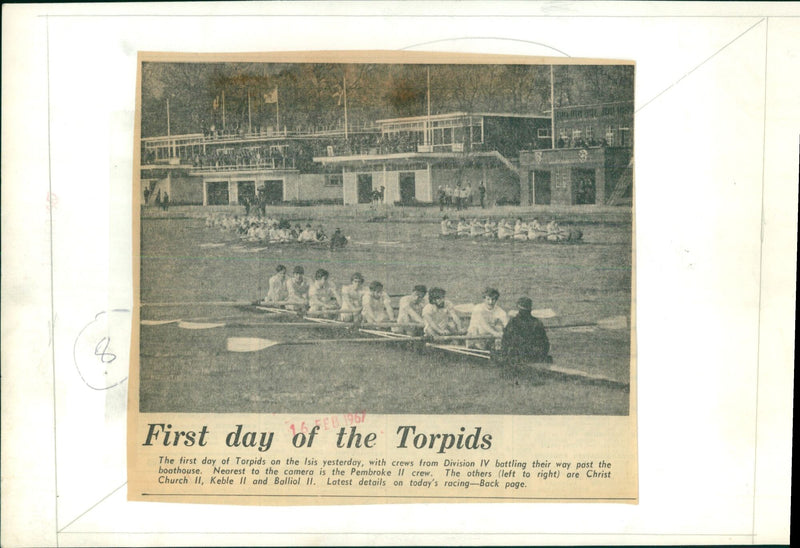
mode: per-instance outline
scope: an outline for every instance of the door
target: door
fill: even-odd
[[[357,174],[357,181],[358,203],[372,203],[372,174]]]
[[[283,180],[265,180],[262,188],[265,195],[265,202],[268,204],[276,204],[283,201]]]
[[[536,170],[532,172],[533,179],[532,184],[534,204],[549,205],[551,202],[551,172],[547,170]]]
[[[399,173],[399,184],[400,200],[402,204],[412,204],[415,200],[416,195],[415,188],[415,174],[413,173]]]
[[[595,173],[595,169],[576,168],[572,168],[572,175],[573,203],[576,205],[582,205],[595,204],[596,200]]]
[[[229,201],[228,186],[228,182],[223,181],[221,182],[209,182],[207,185],[207,201],[208,205],[228,205]]]

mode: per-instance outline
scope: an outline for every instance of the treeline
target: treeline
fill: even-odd
[[[212,129],[251,129],[265,128],[314,131],[343,127],[346,94],[348,125],[353,128],[381,119],[423,115],[427,113],[428,67],[430,71],[430,101],[432,114],[460,111],[530,114],[547,114],[550,108],[550,66],[524,65],[429,65],[350,64],[202,63],[144,63],[142,75],[142,137],[167,135],[167,99],[169,103],[169,130],[171,134],[200,133]],[[556,107],[633,99],[633,67],[616,65],[565,65],[553,67]]]

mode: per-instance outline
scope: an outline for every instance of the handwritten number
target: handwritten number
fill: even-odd
[[[117,356],[112,353],[107,351],[110,343],[110,338],[106,337],[103,337],[96,346],[94,351],[95,355],[100,357],[102,363],[110,363],[114,361]],[[101,345],[105,344],[104,345],[101,351]]]

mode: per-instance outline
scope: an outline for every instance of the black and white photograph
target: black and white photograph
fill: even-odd
[[[363,410],[388,414],[627,415],[630,411],[634,64],[468,64],[204,62],[142,62],[139,202],[141,206],[140,412],[272,413]]]

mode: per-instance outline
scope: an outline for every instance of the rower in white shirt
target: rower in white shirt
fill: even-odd
[[[315,273],[314,280],[309,289],[309,310],[314,312],[325,311],[336,311],[341,309],[341,298],[335,288],[329,281],[329,274],[327,270],[323,269],[318,269]]]
[[[315,242],[317,238],[315,233],[317,232],[312,229],[310,224],[307,224],[305,228],[299,235],[297,239],[298,242]]]
[[[527,233],[528,229],[527,225],[523,222],[521,218],[517,218],[516,222],[514,226],[514,230],[513,239],[516,240],[523,241],[527,240]]]
[[[474,238],[475,237],[479,237],[483,235],[484,231],[484,224],[478,219],[476,218],[471,221],[470,226],[470,236]]]
[[[285,265],[279,264],[276,268],[276,274],[269,279],[269,287],[267,295],[263,301],[267,303],[282,303],[288,300],[287,277],[287,271]]]
[[[394,321],[394,311],[389,297],[384,290],[383,283],[374,281],[369,284],[369,291],[364,293],[362,299],[362,318],[364,322],[374,324]]]
[[[287,281],[288,301],[286,308],[294,310],[305,311],[308,306],[308,299],[309,287],[308,283],[304,278],[304,270],[302,266],[296,266],[293,270],[292,278]]]
[[[449,236],[453,234],[453,230],[451,224],[447,215],[444,215],[440,224],[440,234],[443,236]]]
[[[431,336],[437,336],[459,334],[462,330],[462,325],[453,305],[450,301],[445,299],[446,291],[441,288],[436,287],[430,289],[428,295],[429,303],[422,309],[422,317],[425,323],[424,334]]]
[[[457,229],[457,233],[459,237],[469,236],[470,232],[470,225],[464,218],[460,218],[458,222]]]
[[[422,328],[424,323],[422,316],[422,310],[427,303],[425,297],[427,293],[427,288],[423,285],[415,285],[411,294],[401,297],[399,301],[399,307],[397,323],[401,324],[396,331],[412,334]],[[419,324],[419,329],[414,326],[408,324]]]
[[[467,333],[470,336],[491,336],[499,339],[502,337],[505,326],[508,322],[508,316],[506,312],[496,304],[499,298],[500,294],[495,288],[487,287],[482,294],[483,302],[476,304],[473,308]],[[488,340],[482,341],[468,341],[468,345],[475,348],[490,349],[494,347],[493,341]]]
[[[350,321],[354,322],[360,320],[362,307],[362,299],[365,292],[364,283],[364,277],[358,272],[351,274],[351,284],[342,287],[340,294],[341,300],[340,321]]]
[[[512,237],[513,233],[513,228],[507,223],[506,219],[502,219],[498,222],[497,229],[497,235],[498,239],[508,239]]]

